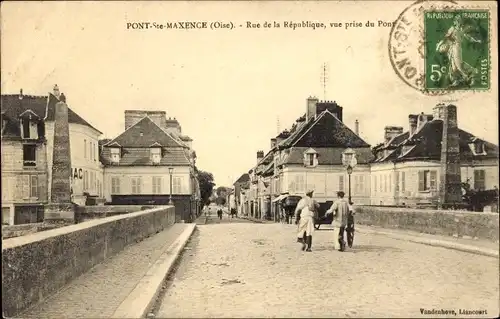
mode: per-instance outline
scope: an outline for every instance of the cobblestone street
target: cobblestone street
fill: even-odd
[[[300,245],[296,242],[294,226],[281,224],[225,223],[200,225],[187,247],[176,273],[168,284],[165,295],[161,297],[157,318],[174,317],[428,317],[456,317],[439,315],[422,315],[421,310],[443,309],[456,311],[458,317],[465,317],[458,313],[460,309],[469,310],[487,310],[487,314],[481,317],[497,317],[499,308],[499,274],[498,259],[392,239],[382,236],[356,233],[355,247],[343,253],[333,250],[334,231],[328,230],[316,231],[313,238],[313,253],[300,252]],[[481,316],[467,315],[472,318]]]

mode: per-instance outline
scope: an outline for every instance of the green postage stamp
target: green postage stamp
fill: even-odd
[[[488,90],[490,86],[490,71],[491,67],[490,50],[490,11],[470,9],[471,10],[441,11],[426,11],[424,15],[425,39],[425,87],[429,90]]]

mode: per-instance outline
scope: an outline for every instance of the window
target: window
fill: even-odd
[[[24,145],[23,146],[23,165],[26,166],[36,166],[36,145],[26,144]]]
[[[34,175],[32,175],[30,181],[30,197],[38,197],[38,176]]]
[[[30,139],[30,121],[28,120],[22,120],[22,128],[23,138],[26,139]]]
[[[405,192],[406,191],[405,188],[405,172],[401,172],[401,192]]]
[[[89,149],[89,159],[92,160],[93,158],[93,143],[89,141],[88,145]]]
[[[161,176],[153,176],[152,178],[152,182],[153,186],[152,188],[153,194],[160,194],[161,192],[161,188],[162,180]]]
[[[111,158],[113,162],[118,163],[120,159],[120,149],[118,148],[111,148]]]
[[[314,166],[314,160],[315,154],[307,154],[308,156],[308,162],[309,166]]]
[[[387,192],[388,187],[386,186],[388,186],[387,175],[384,175],[384,192]]]
[[[345,176],[341,175],[339,177],[339,191],[344,191],[344,177]]]
[[[382,194],[383,190],[383,176],[379,176],[379,190]]]
[[[388,191],[391,192],[392,192],[392,175],[389,175],[388,178],[389,179],[388,184]]]
[[[365,192],[364,191],[364,176],[359,176],[359,190],[357,190],[361,193]]]
[[[86,160],[87,156],[87,142],[85,138],[84,140],[84,157]]]
[[[314,167],[318,164],[317,159],[317,154],[315,150],[311,148],[304,153],[304,159],[303,157],[304,163],[304,165],[307,167]]]
[[[90,187],[89,187],[92,191],[95,187],[95,172],[90,172]]]
[[[111,180],[111,194],[120,194],[120,178],[118,177],[112,177]]]
[[[429,191],[438,189],[437,188],[437,172],[434,170],[427,170],[423,171],[419,171],[419,190],[420,192],[425,191]]]
[[[485,170],[481,169],[477,169],[479,170],[474,170],[474,189],[477,190],[485,190]]]
[[[135,194],[141,194],[141,177],[132,177],[131,179],[132,189],[132,193]]]
[[[38,176],[36,175],[21,175],[19,176],[18,177],[18,184],[20,181],[21,189],[21,196],[24,200],[25,199],[32,197],[36,197],[35,198],[39,196],[38,187]]]
[[[161,148],[155,147],[153,148],[151,148],[151,158],[152,162],[157,164],[160,163],[161,157]]]
[[[173,177],[173,189],[172,193],[177,194],[183,193],[182,192],[181,177]]]
[[[305,192],[305,180],[304,175],[297,175],[295,176],[295,180],[296,192],[302,193],[300,192]]]
[[[374,177],[374,193],[378,192],[377,191],[377,176],[376,175],[372,177]]]
[[[99,156],[99,147],[97,143],[93,146],[95,146],[94,149],[95,154],[94,161],[97,161],[97,159]]]
[[[89,187],[89,180],[88,171],[84,171],[84,176],[83,183],[84,181],[83,191],[87,191]]]

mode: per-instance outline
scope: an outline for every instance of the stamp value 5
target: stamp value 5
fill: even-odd
[[[490,13],[486,10],[455,10],[451,11],[426,11],[424,15],[425,41],[425,87],[429,90],[488,90],[490,86],[491,70],[490,47]]]

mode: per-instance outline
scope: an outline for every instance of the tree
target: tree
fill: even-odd
[[[216,191],[217,196],[216,203],[220,205],[225,205],[227,200],[227,196],[230,194],[231,190],[231,188],[221,186],[217,188]]]
[[[212,194],[215,183],[213,181],[214,179],[212,173],[206,172],[201,170],[197,170],[200,189],[201,202],[206,205],[210,203],[209,199]]]

